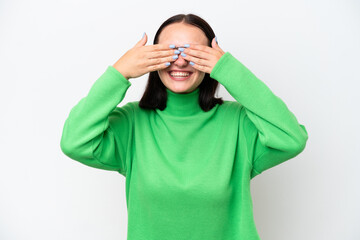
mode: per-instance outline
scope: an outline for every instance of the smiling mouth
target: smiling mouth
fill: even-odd
[[[192,72],[186,71],[169,71],[168,73],[171,79],[176,80],[185,80],[189,78],[192,74]]]

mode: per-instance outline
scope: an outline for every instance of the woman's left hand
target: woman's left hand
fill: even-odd
[[[210,74],[212,70],[215,65],[225,52],[219,47],[214,38],[211,43],[212,47],[206,46],[208,45],[194,44],[190,44],[190,47],[185,48],[183,52],[187,55],[183,58],[186,60],[195,64],[191,66],[200,71],[205,72]]]

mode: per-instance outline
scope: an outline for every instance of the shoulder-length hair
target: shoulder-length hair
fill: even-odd
[[[151,71],[149,75],[146,87],[143,95],[139,102],[139,107],[146,109],[151,109],[155,110],[157,108],[163,111],[166,107],[167,97],[166,86],[162,82],[159,76],[157,71]],[[202,30],[205,34],[209,41],[208,47],[211,47],[211,42],[215,35],[212,29],[208,23],[204,20],[198,16],[193,14],[178,14],[167,19],[160,27],[156,33],[153,44],[158,44],[159,36],[162,30],[167,26],[173,23],[183,22],[197,27]],[[212,78],[211,78],[209,73],[205,73],[205,75],[200,85],[198,86],[199,90],[199,97],[198,101],[200,106],[204,111],[208,111],[212,109],[216,104],[222,104],[223,102],[222,98],[215,98],[215,93],[218,86],[219,82]]]

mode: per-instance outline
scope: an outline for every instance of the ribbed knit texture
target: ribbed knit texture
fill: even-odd
[[[305,127],[299,123],[294,115],[280,98],[275,95],[267,86],[227,51],[215,65],[210,76],[223,85],[236,101],[226,101],[205,113],[198,104],[199,89],[185,94],[175,93],[167,89],[168,98],[165,110],[145,110],[138,107],[138,101],[130,102],[118,107],[131,83],[111,65],[107,69],[92,86],[87,96],[81,99],[72,109],[64,125],[61,141],[61,149],[67,156],[83,164],[97,168],[116,171],[126,177],[126,199],[128,214],[128,240],[260,240],[254,221],[252,201],[250,191],[250,180],[257,175],[266,170],[298,155],[305,147],[308,137]]]

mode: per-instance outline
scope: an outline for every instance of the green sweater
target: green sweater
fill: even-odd
[[[236,101],[226,101],[207,112],[202,111],[198,103],[199,88],[190,93],[182,94],[172,92],[167,88],[167,106],[164,111],[140,109],[137,100],[118,107],[131,83],[113,67],[109,66],[91,88],[87,96],[81,99],[72,109],[64,125],[60,146],[64,154],[80,163],[97,168],[116,171],[126,177],[126,200],[128,215],[127,240],[233,240],[242,239],[251,240],[260,239],[253,219],[253,208],[250,190],[250,180],[257,175],[266,170],[298,155],[305,147],[308,137],[305,127],[299,123],[294,115],[280,98],[275,95],[268,87],[230,53],[226,52],[215,65],[210,76],[223,85]]]

